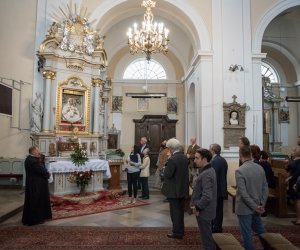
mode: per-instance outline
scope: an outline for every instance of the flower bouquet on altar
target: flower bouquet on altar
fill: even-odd
[[[83,148],[81,144],[80,143],[78,147],[76,147],[76,148],[72,154],[70,154],[71,159],[74,164],[74,165],[79,166],[84,165],[88,160],[87,151]]]
[[[70,174],[68,178],[68,181],[72,183],[76,183],[77,186],[80,187],[80,195],[84,195],[85,193],[85,187],[88,186],[89,183],[93,176],[93,171],[91,170],[87,171],[76,171]]]

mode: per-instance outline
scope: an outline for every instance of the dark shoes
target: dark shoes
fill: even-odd
[[[138,198],[142,199],[143,200],[149,199],[149,196],[139,196]]]
[[[178,239],[183,239],[183,236],[182,235],[172,234],[174,233],[171,233],[167,234],[168,239],[169,238]]]

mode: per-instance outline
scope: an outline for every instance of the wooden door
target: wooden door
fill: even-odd
[[[170,120],[167,116],[161,115],[146,115],[141,119],[134,119],[135,125],[135,144],[139,144],[141,137],[146,137],[148,140],[148,144],[150,148],[150,154],[149,152],[150,160],[151,164],[150,169],[151,174],[154,174],[156,170],[156,164],[159,151],[160,147],[162,141],[169,138],[176,137],[176,124],[177,120]]]

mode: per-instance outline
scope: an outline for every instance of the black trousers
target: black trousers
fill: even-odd
[[[140,177],[141,184],[142,190],[142,197],[149,198],[149,190],[148,181],[148,177]]]
[[[170,207],[170,212],[171,220],[173,225],[173,229],[172,230],[173,234],[180,236],[183,236],[184,234],[184,199],[178,199],[168,198],[169,203]]]
[[[135,172],[133,173],[127,173],[128,190],[128,193],[129,197],[132,197],[132,188],[133,190],[133,197],[136,198],[137,196],[137,189],[138,191],[137,185],[137,181],[139,177],[139,172]]]
[[[216,216],[214,220],[212,222],[212,232],[217,233],[218,233],[222,232],[223,214],[223,208],[224,198],[222,197],[218,197],[217,200]]]

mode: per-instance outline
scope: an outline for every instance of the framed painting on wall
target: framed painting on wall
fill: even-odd
[[[167,113],[170,114],[177,114],[177,98],[175,97],[168,97],[167,100]]]
[[[289,113],[289,108],[287,107],[280,107],[279,110],[279,123],[289,123],[289,118],[290,120]]]
[[[56,131],[66,133],[74,133],[75,130],[79,134],[87,134],[89,131],[89,118],[90,108],[89,110],[90,95],[88,86],[78,77],[71,77],[61,83],[58,88],[57,100],[56,115]]]
[[[137,101],[137,111],[148,111],[149,109],[149,99],[147,98],[138,98]]]
[[[123,97],[121,96],[112,96],[112,112],[122,112]]]

